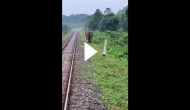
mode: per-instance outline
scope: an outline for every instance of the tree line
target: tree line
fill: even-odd
[[[71,27],[67,26],[69,25],[63,24],[62,25],[62,32],[65,32],[70,31]]]
[[[128,32],[128,6],[125,7],[117,12],[117,14],[113,13],[111,9],[112,8],[106,8],[106,9],[103,14],[99,9],[96,9],[95,13],[92,15],[87,17],[87,19],[85,25],[85,30],[90,30],[94,31],[99,30],[101,32],[103,32],[107,30],[112,31],[119,31]]]

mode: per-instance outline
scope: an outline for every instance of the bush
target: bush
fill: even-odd
[[[101,44],[101,43],[103,44],[106,38],[108,40],[108,44],[107,51],[108,53],[113,54],[116,56],[114,57],[121,58],[127,58],[128,56],[128,33],[123,32],[109,31],[101,32],[101,33],[97,31],[94,32],[93,43],[97,44]]]

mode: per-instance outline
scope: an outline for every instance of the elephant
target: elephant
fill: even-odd
[[[86,33],[85,31],[86,41],[87,39],[89,43],[92,43],[93,33],[94,32],[87,31]]]

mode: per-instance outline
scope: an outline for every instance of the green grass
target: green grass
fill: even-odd
[[[68,37],[71,32],[62,32],[62,41],[67,37]]]
[[[122,46],[113,45],[109,45],[109,41],[111,44],[111,40],[109,38],[108,43],[108,48],[109,46],[108,52],[107,52],[105,57],[104,58],[102,54],[103,52],[103,48],[104,42],[102,42],[103,40],[101,42],[97,43],[88,43],[91,46],[96,50],[98,51],[95,55],[90,58],[92,67],[95,71],[95,73],[94,74],[85,72],[80,74],[83,75],[81,76],[87,77],[92,79],[95,83],[103,92],[102,96],[101,97],[104,101],[110,110],[128,110],[128,61],[126,56],[119,57],[122,52],[118,52],[126,49],[125,46],[121,47]],[[86,42],[83,31],[80,31],[81,36],[82,38],[82,42]],[[92,39],[95,41],[97,40],[96,36],[101,36],[100,33],[95,33],[97,32],[93,33],[96,34],[94,38]],[[105,34],[102,38],[106,38]]]

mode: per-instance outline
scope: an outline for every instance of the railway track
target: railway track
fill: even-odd
[[[62,110],[67,110],[68,104],[69,96],[71,81],[73,70],[74,63],[76,50],[77,44],[76,46],[77,42],[77,37],[76,39],[78,32],[79,31],[75,31],[65,40],[67,41],[63,44],[62,49]]]
[[[79,77],[76,75],[85,69],[87,68],[84,66],[90,63],[84,62],[84,48],[81,41],[81,36],[78,31],[73,31],[62,43],[62,110],[90,110],[108,110],[102,101],[98,98],[101,91],[96,88],[94,84],[90,79],[86,79],[81,77]],[[90,71],[94,71],[91,67]]]

